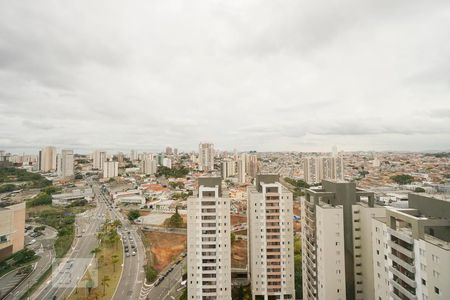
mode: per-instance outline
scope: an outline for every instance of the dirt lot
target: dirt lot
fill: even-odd
[[[231,224],[232,226],[237,224],[246,223],[247,221],[247,217],[242,215],[231,215]]]
[[[146,232],[145,235],[150,246],[150,249],[147,249],[147,252],[150,252],[153,258],[154,262],[154,267],[157,271],[161,271],[167,266],[183,252],[186,250],[186,244],[187,236],[180,234],[157,232]]]
[[[232,255],[231,266],[234,268],[245,268],[247,264],[247,241],[243,240],[236,240],[234,244],[232,246]]]

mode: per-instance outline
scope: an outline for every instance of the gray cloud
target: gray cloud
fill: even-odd
[[[64,3],[45,1],[25,3],[13,1],[2,3],[0,17],[0,148],[30,151],[47,144],[84,151],[99,147],[112,150],[136,149],[157,151],[169,144],[186,150],[195,149],[198,141],[212,141],[221,149],[325,151],[335,144],[344,149],[402,150],[450,149],[449,90],[450,4],[446,1],[368,1],[346,0],[335,4],[323,1],[237,1],[217,2],[173,0],[175,1],[122,3],[113,1],[102,3],[83,1]]]

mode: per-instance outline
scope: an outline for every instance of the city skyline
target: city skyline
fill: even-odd
[[[38,2],[25,5],[17,2],[4,3],[0,12],[0,149],[22,151],[34,145],[54,145],[59,148],[92,150],[92,144],[107,149],[145,149],[149,144],[160,150],[167,145],[175,145],[181,149],[196,149],[197,141],[211,141],[219,148],[265,151],[328,151],[335,143],[343,150],[450,150],[450,139],[448,69],[450,5],[447,1],[421,2],[362,2],[353,0],[332,4],[287,1],[282,4],[260,1],[216,3],[192,2],[107,4]]]

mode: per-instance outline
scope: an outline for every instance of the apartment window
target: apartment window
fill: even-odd
[[[440,273],[434,270],[433,271],[433,277],[438,278],[440,277]]]
[[[426,286],[426,280],[422,278],[421,281],[422,281],[422,285]]]
[[[440,292],[439,288],[435,287],[434,288],[435,293],[439,295],[440,293]]]
[[[377,255],[379,255],[379,250],[376,250]]]

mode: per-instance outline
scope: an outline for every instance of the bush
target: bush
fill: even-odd
[[[167,227],[174,228],[182,228],[184,225],[183,219],[179,213],[178,212],[178,208],[176,208],[176,210],[174,214],[169,218],[164,221],[166,222],[164,222]]]
[[[401,185],[411,184],[412,183],[414,178],[412,176],[405,174],[401,174],[403,175],[396,175],[391,177],[391,181],[392,180],[398,184]]]
[[[45,205],[50,205],[52,202],[52,196],[44,192],[42,192],[27,202],[27,206],[31,207]]]
[[[14,184],[4,184],[0,186],[0,193],[12,192],[12,191],[20,189],[20,187],[19,187]]]
[[[160,166],[159,168],[158,166],[157,174],[156,174],[158,177],[163,176],[167,177],[180,178],[184,177],[189,174],[189,169],[188,169],[183,166],[176,166],[172,168],[169,168],[164,166]]]
[[[421,187],[416,187],[414,191],[418,193],[421,193],[426,192],[424,191],[426,190]]]
[[[158,273],[154,267],[149,265],[147,265],[145,269],[146,279],[149,283],[151,283],[155,281],[157,277]]]
[[[132,221],[133,221],[140,217],[140,214],[138,210],[130,210],[128,213],[128,219]]]

